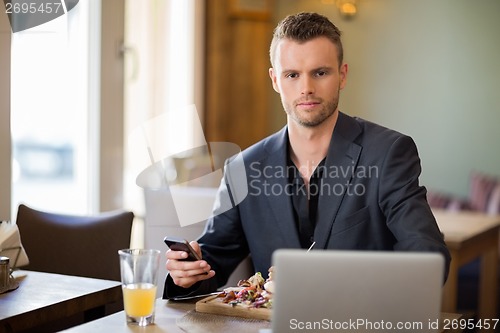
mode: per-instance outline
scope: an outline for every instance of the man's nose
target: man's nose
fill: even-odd
[[[301,94],[302,95],[310,95],[314,93],[314,86],[312,78],[308,77],[302,77]]]

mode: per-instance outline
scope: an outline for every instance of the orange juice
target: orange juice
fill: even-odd
[[[130,316],[133,317],[143,317],[148,316],[153,314],[157,286],[149,283],[138,283],[136,284],[131,284],[124,286],[122,286],[125,312]]]

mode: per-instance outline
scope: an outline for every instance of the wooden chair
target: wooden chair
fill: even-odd
[[[117,250],[130,247],[131,233],[134,213],[125,211],[117,211],[101,213],[94,216],[63,215],[35,210],[23,204],[19,204],[16,222],[20,231],[21,241],[29,259],[29,264],[22,268],[29,270],[112,280],[120,281],[120,273],[119,260]]]

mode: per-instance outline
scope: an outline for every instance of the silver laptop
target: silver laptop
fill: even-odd
[[[319,250],[307,252],[303,250],[277,250],[273,256],[275,291],[272,318],[272,333],[295,332],[390,332],[438,332],[444,271],[444,258],[439,253],[360,251]]]

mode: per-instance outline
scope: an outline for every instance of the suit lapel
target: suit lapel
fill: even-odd
[[[316,242],[315,248],[325,248],[327,244],[336,215],[347,190],[347,186],[351,181],[361,153],[362,147],[355,143],[354,139],[361,134],[361,128],[353,118],[340,112],[330,144],[323,174],[323,187],[328,191],[327,195],[321,195],[318,202],[318,219],[315,230],[314,237]],[[286,175],[279,177],[267,177],[262,172],[260,181],[269,183],[269,189],[275,188],[284,192],[279,195],[270,194],[267,198],[275,221],[281,230],[287,242],[287,246],[291,248],[300,248],[300,242],[297,229],[295,225],[291,198],[285,191],[288,185],[288,179]],[[262,162],[273,171],[287,165],[287,154],[288,138],[287,127],[286,127],[264,144],[268,154],[266,160]]]
[[[330,233],[339,208],[354,174],[361,152],[362,147],[352,141],[362,132],[359,126],[351,117],[339,112],[339,116],[332,137],[322,177],[323,182],[320,188],[320,197],[318,203],[318,218],[314,234],[314,238],[316,242],[314,248],[326,248]]]
[[[267,198],[275,221],[284,236],[288,247],[293,248],[300,248],[300,243],[297,229],[295,225],[291,197],[287,194],[286,189],[289,188],[288,183],[288,178],[286,173],[288,136],[286,127],[279,132],[278,136],[274,137],[265,144],[265,148],[268,153],[268,157],[265,163],[265,167],[271,167],[272,173],[283,171],[283,176],[267,177],[262,172],[261,181],[267,181],[269,184],[268,189],[271,193]]]

